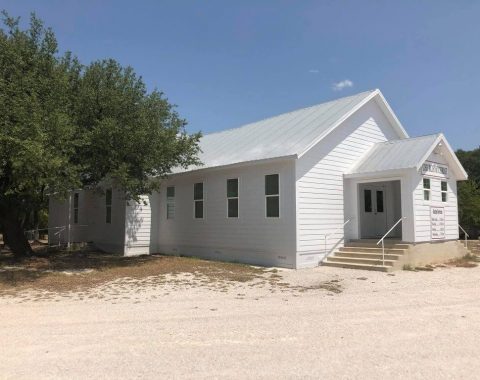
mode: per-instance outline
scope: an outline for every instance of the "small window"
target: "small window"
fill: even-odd
[[[106,192],[105,196],[106,206],[106,223],[109,224],[111,223],[112,215],[112,189],[107,189]]]
[[[365,189],[364,192],[364,206],[365,212],[369,213],[372,212],[372,194],[371,190],[367,189]]]
[[[382,213],[384,212],[384,202],[383,191],[379,190],[377,191],[376,192],[376,211]]]
[[[448,192],[447,182],[445,181],[441,181],[441,192],[442,202],[447,202],[448,198]]]
[[[280,213],[279,206],[279,174],[273,174],[271,175],[265,175],[265,185],[266,207],[266,217],[278,218]]]
[[[424,199],[425,201],[429,201],[430,199],[430,190],[431,186],[430,179],[428,178],[424,178],[423,181],[423,186],[424,192],[423,190],[424,195]]]
[[[173,186],[169,186],[171,187],[167,187],[166,196],[167,197],[166,201],[166,205],[167,215],[166,214],[167,219],[174,219],[175,215],[175,187]]]
[[[79,193],[75,193],[74,196],[73,208],[74,220],[74,224],[78,224],[79,214]]]
[[[203,219],[204,215],[204,201],[203,184],[202,182],[200,183],[195,183],[194,186],[194,217],[197,219]]]
[[[227,179],[227,216],[230,218],[238,218],[239,214],[239,197],[238,182],[238,178],[233,179]]]

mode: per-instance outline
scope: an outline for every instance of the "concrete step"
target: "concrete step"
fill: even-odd
[[[387,260],[387,259],[382,262],[382,260],[370,258],[352,257],[339,257],[335,255],[336,256],[333,256],[327,257],[326,262],[347,263],[361,264],[372,265],[376,265],[393,266],[396,260]]]
[[[370,253],[382,253],[382,248],[374,247],[359,246],[351,245],[347,245],[347,246],[338,248],[338,251],[347,251],[351,252],[352,251]],[[385,248],[385,254],[389,253],[401,255],[405,253],[406,249],[398,248]]]
[[[343,251],[336,251],[332,257],[346,257],[361,258],[365,258],[381,260],[382,258],[382,253],[365,252],[351,251],[341,250]],[[395,260],[395,261],[402,257],[402,254],[393,254],[385,253],[385,259],[388,260]]]
[[[321,264],[325,266],[353,269],[365,270],[378,271],[387,272],[392,270],[392,267],[379,265],[362,264],[358,263],[348,263],[333,261],[325,261]]]
[[[381,250],[381,244],[377,245],[376,246],[376,242],[372,243],[373,242],[361,241],[353,241],[345,243],[345,246],[350,247],[361,247],[380,248]],[[384,248],[409,249],[411,246],[411,244],[405,243],[399,243],[385,242],[384,246],[386,247]]]

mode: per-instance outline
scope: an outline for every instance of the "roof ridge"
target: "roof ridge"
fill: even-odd
[[[277,115],[266,117],[262,119],[244,124],[239,126],[225,129],[205,134],[202,136],[205,137],[231,131],[246,127],[250,125],[260,123],[272,119],[279,117],[288,115],[293,113],[307,110],[315,107],[327,105],[327,104],[342,100],[359,96],[365,94],[373,93],[376,89],[370,90],[365,91],[355,94],[335,99],[305,107],[286,112]]]

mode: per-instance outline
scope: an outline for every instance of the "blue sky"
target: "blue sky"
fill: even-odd
[[[177,104],[179,113],[188,120],[190,132],[200,130],[206,133],[233,127],[285,112],[371,89],[380,88],[410,135],[415,136],[443,131],[454,148],[472,149],[480,146],[480,1],[239,1],[180,1],[108,1],[0,0],[0,6],[12,15],[26,18],[33,10],[55,31],[62,50],[71,50],[85,63],[110,56],[125,65],[131,65],[144,79],[150,89],[157,88],[165,92],[171,102]]]

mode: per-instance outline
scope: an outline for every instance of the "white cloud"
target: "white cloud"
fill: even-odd
[[[319,73],[319,70],[317,69],[311,69],[310,68],[309,73],[314,73],[315,74]]]
[[[335,91],[340,91],[346,88],[353,87],[354,85],[354,84],[351,80],[347,79],[346,79],[336,83],[333,83],[332,88]]]

